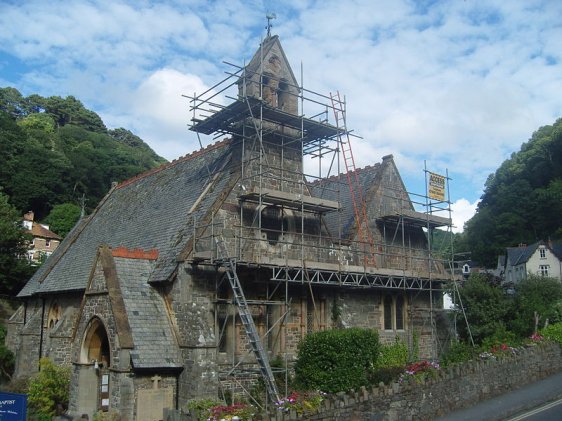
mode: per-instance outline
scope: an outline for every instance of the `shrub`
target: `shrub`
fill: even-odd
[[[299,343],[297,360],[295,366],[295,384],[304,390],[322,390],[328,392],[334,392],[345,391],[369,384],[369,375],[373,372],[379,353],[378,333],[374,330],[355,328],[316,332],[308,335]]]
[[[40,371],[30,379],[29,386],[28,402],[32,413],[40,418],[51,417],[56,415],[60,412],[68,407],[70,376],[70,371],[69,367],[65,367],[57,366],[47,358],[40,359]]]
[[[305,414],[316,411],[320,406],[321,403],[324,399],[325,393],[317,391],[300,393],[295,391],[285,398],[276,403],[277,408],[282,411],[287,412],[294,410],[299,415]]]
[[[484,338],[481,345],[483,349],[487,349],[499,346],[503,344],[508,344],[512,346],[518,346],[521,344],[521,340],[515,333],[508,331],[504,328],[500,328],[492,335],[488,337]]]
[[[235,403],[229,406],[221,405],[215,406],[209,409],[210,413],[208,420],[210,421],[231,420],[236,416],[241,421],[250,421],[255,413],[255,408],[251,405],[246,404],[242,403]]]
[[[408,349],[407,344],[402,341],[396,336],[395,343],[388,345],[381,345],[379,356],[376,363],[376,368],[383,368],[402,367],[406,365],[408,361]]]
[[[207,421],[210,415],[210,409],[218,406],[222,403],[214,399],[203,398],[201,399],[195,399],[188,402],[187,407],[191,414],[195,416],[198,421]]]
[[[543,277],[535,275],[530,275],[529,277],[519,282],[515,287],[516,292],[515,299],[516,311],[514,319],[511,323],[512,330],[522,337],[527,337],[534,332],[535,326],[535,311],[538,317],[538,327],[543,326],[548,319],[552,323],[560,322],[560,302],[562,299],[562,284],[556,278]]]
[[[445,367],[449,366],[453,364],[462,363],[471,360],[475,356],[476,352],[474,348],[468,343],[459,341],[454,341],[449,347],[446,352],[442,355],[441,360],[443,366]]]
[[[369,378],[369,384],[377,384],[381,382],[388,384],[395,380],[399,377],[408,361],[408,348],[406,344],[397,337],[396,336],[395,343],[388,345],[381,345],[379,356],[374,367],[374,371]]]
[[[118,411],[112,409],[107,412],[101,411],[96,412],[93,417],[93,421],[119,421],[120,419],[120,415]]]
[[[540,332],[545,338],[553,341],[556,342],[562,347],[562,323],[557,323],[549,325],[547,327],[543,328]]]
[[[400,382],[406,381],[412,377],[416,382],[420,383],[424,382],[427,378],[435,378],[440,369],[439,363],[424,360],[422,361],[416,362],[408,365],[403,373],[400,377]]]

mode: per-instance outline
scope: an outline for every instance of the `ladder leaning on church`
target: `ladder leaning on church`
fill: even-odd
[[[234,259],[229,256],[222,236],[216,236],[215,240],[217,247],[217,253],[218,257],[215,261],[218,265],[224,268],[231,287],[236,305],[243,325],[260,368],[261,373],[265,383],[269,398],[272,402],[278,402],[280,398],[270,364],[268,356],[263,347],[249,308],[239,279],[236,272],[236,264]]]

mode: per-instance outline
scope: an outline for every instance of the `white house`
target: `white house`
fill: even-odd
[[[526,279],[528,275],[536,275],[555,278],[562,281],[562,243],[554,244],[549,242],[540,241],[528,246],[523,244],[517,247],[511,247],[506,249],[504,276],[504,283],[511,284],[515,284],[521,280]],[[500,256],[500,262],[505,257]]]

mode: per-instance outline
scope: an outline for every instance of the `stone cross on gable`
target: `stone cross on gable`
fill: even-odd
[[[162,379],[163,378],[157,375],[156,375],[150,378],[153,382],[153,389],[158,389],[159,383]]]

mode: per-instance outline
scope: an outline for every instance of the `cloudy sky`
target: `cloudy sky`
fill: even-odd
[[[170,160],[199,148],[197,138],[187,130],[189,103],[181,94],[201,93],[225,77],[225,71],[233,71],[224,61],[240,65],[249,60],[265,35],[266,13],[276,13],[272,34],[278,34],[296,75],[305,88],[325,94],[338,91],[346,98],[348,127],[363,138],[352,144],[358,167],[379,162],[384,155],[393,154],[409,191],[424,194],[424,162],[431,171],[449,174],[453,217],[459,230],[472,213],[487,177],[540,126],[551,124],[562,115],[562,2],[555,0],[419,0],[357,0],[353,1],[309,0],[253,1],[147,0],[115,1],[0,0],[0,87],[13,86],[25,95],[60,96],[74,95],[103,118],[109,128],[124,127],[141,136],[159,154]]]

